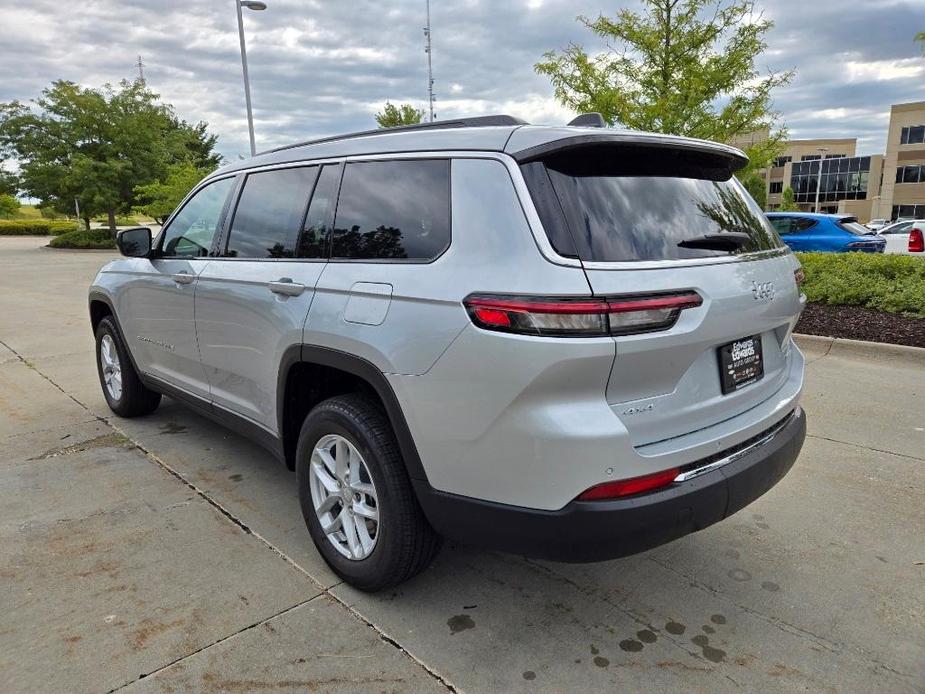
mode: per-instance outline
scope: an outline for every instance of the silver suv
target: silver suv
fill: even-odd
[[[805,361],[790,336],[803,305],[800,266],[732,173],[747,163],[742,152],[716,143],[595,127],[541,127],[500,116],[349,135],[283,148],[226,166],[198,184],[154,238],[144,227],[120,233],[121,258],[103,267],[89,291],[102,391],[115,414],[128,417],[151,413],[165,394],[259,441],[295,472],[302,511],[313,542],[337,575],[361,589],[374,590],[406,580],[429,565],[443,537],[542,558],[588,562],[635,553],[711,525],[742,508],[773,486],[791,468],[805,437],[805,417],[799,406]]]

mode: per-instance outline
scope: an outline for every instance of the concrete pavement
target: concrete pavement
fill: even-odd
[[[805,406],[811,431],[800,459],[784,481],[756,503],[714,527],[641,555],[599,564],[567,566],[449,544],[430,570],[395,591],[367,596],[339,583],[314,550],[299,513],[293,476],[256,446],[166,399],[154,415],[132,421],[111,416],[99,391],[86,310],[86,287],[109,253],[49,251],[38,238],[0,238],[0,592],[0,691],[108,691],[122,688],[162,691],[440,691],[921,691],[925,680],[925,418],[925,364],[873,353],[859,359],[821,345],[810,350]]]

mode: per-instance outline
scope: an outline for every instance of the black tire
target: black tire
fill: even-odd
[[[399,584],[422,571],[430,564],[440,547],[441,539],[428,523],[418,503],[411,485],[390,424],[385,414],[374,401],[358,394],[348,394],[323,401],[310,411],[301,428],[296,455],[296,468],[300,502],[304,519],[315,545],[332,570],[346,582],[361,590],[376,591]],[[313,505],[310,484],[310,461],[315,446],[327,434],[337,434],[347,439],[362,456],[376,489],[379,517],[376,541],[371,553],[366,558],[357,560],[342,556],[323,532]]]
[[[108,316],[102,319],[96,328],[96,361],[102,391],[109,407],[116,415],[128,418],[141,416],[149,414],[157,408],[161,399],[161,394],[153,391],[144,386],[134,368],[133,363],[119,331],[112,317]],[[112,340],[121,370],[121,393],[117,399],[110,393],[105,381],[104,370],[100,357],[103,340],[108,336]]]

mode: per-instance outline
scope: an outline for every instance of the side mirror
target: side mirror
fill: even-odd
[[[152,234],[150,229],[146,227],[136,227],[119,231],[116,238],[116,243],[121,255],[129,257],[147,257],[150,255],[152,243]]]

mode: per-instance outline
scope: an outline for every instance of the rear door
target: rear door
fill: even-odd
[[[316,284],[326,262],[326,246],[340,174],[340,163],[322,166],[303,166],[251,172],[245,177],[227,232],[221,241],[218,256],[200,275],[196,304],[196,318],[202,362],[210,384],[212,401],[218,406],[249,418],[275,434],[278,428],[276,392],[280,361],[287,347],[301,342],[302,328],[314,297]]]
[[[772,397],[789,375],[789,336],[802,307],[793,272],[798,265],[762,212],[731,173],[735,164],[714,153],[642,147],[599,146],[545,157],[543,165],[594,294],[611,297],[697,292],[703,300],[699,307],[684,309],[670,329],[615,337],[616,355],[605,394],[638,446],[667,439],[724,421]],[[734,357],[750,362],[752,352],[761,352],[759,371],[741,371],[733,388],[723,376]]]

